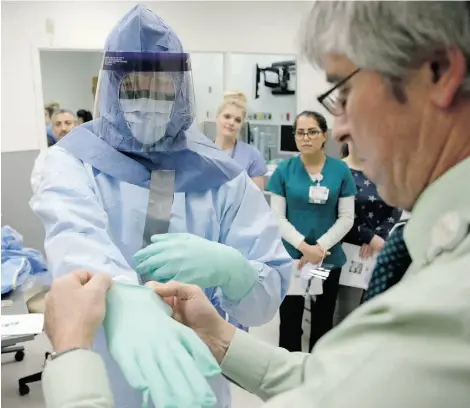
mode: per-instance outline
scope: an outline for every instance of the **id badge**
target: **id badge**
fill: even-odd
[[[309,203],[320,204],[325,204],[328,199],[329,194],[329,190],[327,187],[321,186],[311,186],[309,192]]]

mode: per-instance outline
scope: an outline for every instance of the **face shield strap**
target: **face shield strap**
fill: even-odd
[[[101,86],[102,77],[102,73],[100,72],[98,77],[97,86],[95,90],[94,100],[93,109],[93,118],[97,119],[100,115],[99,102],[100,98]],[[104,63],[104,57],[103,55],[102,64]]]
[[[138,53],[128,52],[106,52],[104,58],[102,70],[115,71],[122,73],[139,72],[184,72],[191,71],[190,55],[186,53],[170,53],[166,52],[156,53],[146,53],[142,52]]]
[[[119,96],[120,99],[126,99],[131,100],[140,99],[163,100],[171,102],[174,102],[175,98],[174,93],[173,95],[163,94],[159,92],[153,92],[149,90],[121,90]]]

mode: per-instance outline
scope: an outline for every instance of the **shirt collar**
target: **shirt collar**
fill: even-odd
[[[469,179],[470,171],[470,157],[457,164],[426,188],[417,201],[413,209],[411,218],[406,225],[404,232],[404,239],[413,262],[420,265],[426,263],[426,255],[430,247],[437,245],[432,240],[432,231],[437,222],[445,215],[452,212],[456,212],[465,218],[470,222],[470,183]]]

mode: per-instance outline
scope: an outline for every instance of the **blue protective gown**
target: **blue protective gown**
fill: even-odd
[[[1,228],[1,293],[2,295],[21,288],[26,281],[33,275],[37,282],[46,285],[50,284],[50,276],[48,273],[48,268],[43,256],[39,251],[24,247],[23,238],[19,233],[9,226],[5,226]],[[40,275],[41,279],[37,279]]]
[[[167,169],[176,171],[175,193],[170,222],[169,232],[187,232],[237,248],[255,266],[261,269],[259,280],[253,291],[239,303],[228,302],[216,288],[207,289],[206,294],[214,304],[220,304],[225,311],[243,325],[254,326],[264,324],[273,318],[288,288],[292,261],[283,247],[277,223],[262,193],[243,171],[226,155],[199,133],[187,116],[184,97],[178,99],[165,137],[149,152],[139,149],[123,119],[122,113],[117,108],[117,89],[121,78],[115,73],[106,72],[101,84],[100,96],[104,102],[100,105],[101,118],[75,128],[57,144],[48,150],[38,187],[31,201],[31,207],[44,223],[46,234],[45,246],[51,272],[56,277],[83,268],[93,272],[104,272],[114,276],[124,275],[138,282],[138,278],[133,268],[132,256],[141,248],[149,196],[148,184],[151,170]],[[156,16],[142,6],[136,6],[121,20],[108,39],[106,49],[112,51],[181,51],[176,35]],[[94,347],[104,357],[114,395],[116,408],[141,408],[141,395],[128,385],[117,365],[108,354],[102,330],[97,337]],[[230,406],[229,383],[220,376],[211,381],[221,407]]]

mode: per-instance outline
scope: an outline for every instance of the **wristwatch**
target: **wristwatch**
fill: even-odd
[[[65,354],[69,353],[73,351],[80,350],[89,350],[89,349],[77,347],[73,347],[75,348],[72,348],[59,352],[46,353],[46,360],[51,361],[52,361]]]

